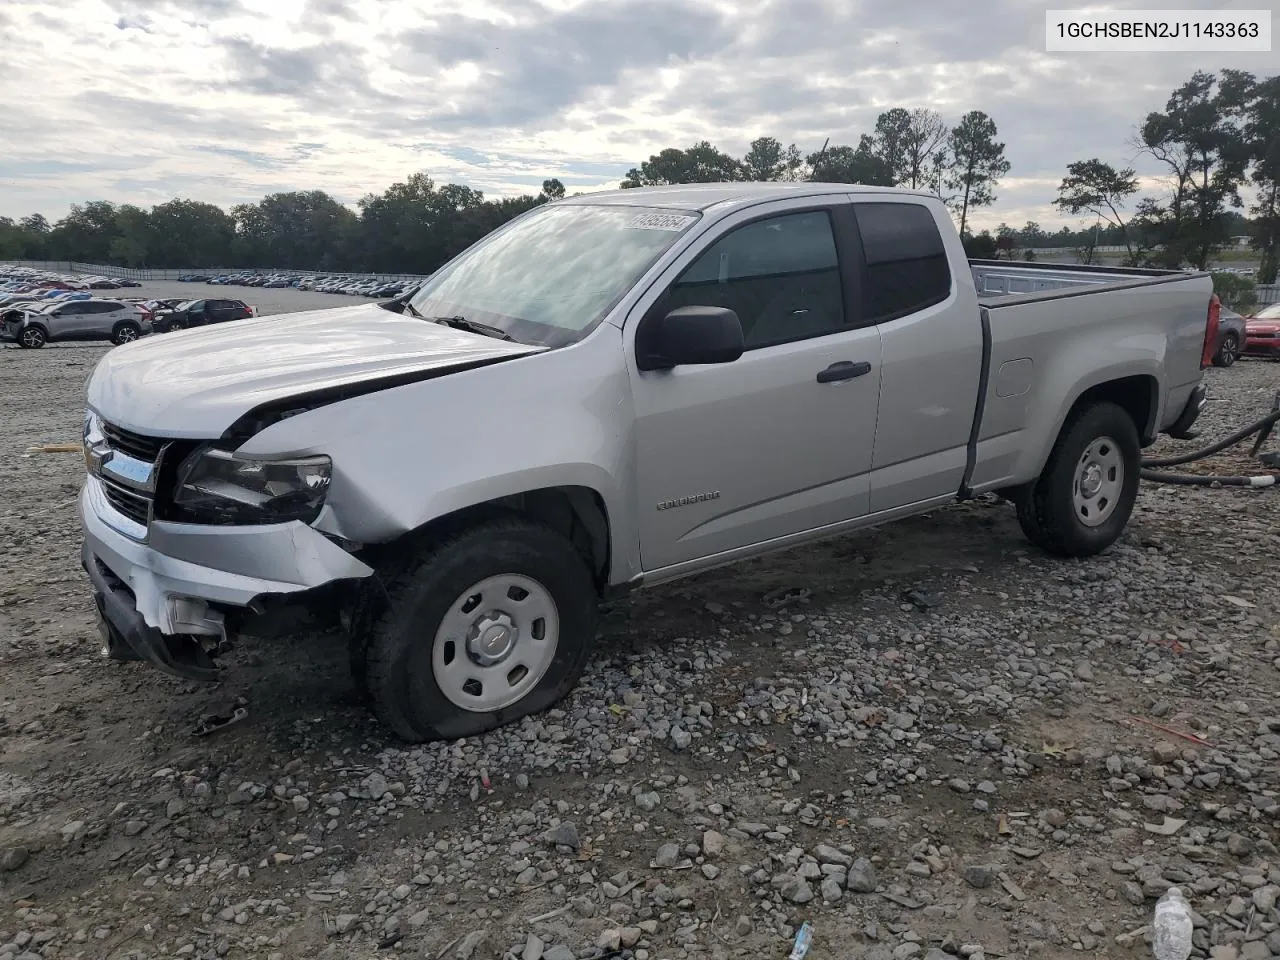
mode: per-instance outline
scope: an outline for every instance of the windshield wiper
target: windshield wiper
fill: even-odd
[[[507,341],[518,342],[510,334],[498,327],[469,320],[461,316],[430,316],[423,319],[456,329],[463,330]],[[415,315],[421,316],[415,309]]]

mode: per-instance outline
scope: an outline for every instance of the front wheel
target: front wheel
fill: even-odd
[[[1229,332],[1224,336],[1218,351],[1213,358],[1213,365],[1220,367],[1231,367],[1239,357],[1240,349],[1239,339],[1234,332]]]
[[[1141,451],[1137,429],[1130,415],[1119,406],[1105,401],[1076,411],[1067,420],[1039,478],[1016,493],[1015,501],[1019,523],[1028,539],[1047,552],[1058,556],[1083,557],[1098,554],[1117,540],[1127,524],[1135,503],[1140,479]]]
[[[19,344],[22,348],[31,349],[37,349],[43,347],[47,342],[47,335],[41,327],[35,326],[28,326],[21,331],[18,337]]]
[[[575,547],[552,529],[517,517],[488,522],[435,543],[389,584],[382,613],[358,640],[364,661],[364,681],[376,716],[403,740],[414,742],[471,737],[551,706],[571,690],[585,666],[595,633],[597,593],[590,569]]]

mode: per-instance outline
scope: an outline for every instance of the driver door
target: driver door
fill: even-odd
[[[756,546],[864,516],[869,512],[869,476],[874,445],[880,377],[881,345],[877,327],[860,323],[858,252],[846,195],[781,201],[753,206],[725,219],[678,258],[651,294],[640,300],[628,317],[626,339],[633,396],[640,549],[644,571],[729,559]],[[634,331],[646,313],[696,305],[731,308],[743,323],[746,351],[737,361],[640,372],[635,363]]]

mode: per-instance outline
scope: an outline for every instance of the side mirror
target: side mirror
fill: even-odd
[[[742,325],[736,313],[728,308],[705,306],[688,306],[675,309],[665,314],[650,314],[641,321],[636,334],[637,367],[641,370],[663,370],[680,365],[730,363],[741,357],[745,348]]]

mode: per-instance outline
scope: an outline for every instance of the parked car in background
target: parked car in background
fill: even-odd
[[[1213,365],[1220,367],[1231,367],[1244,351],[1246,340],[1246,319],[1241,315],[1223,306],[1220,310],[1220,316],[1217,346],[1213,356]]]
[[[225,299],[202,299],[189,301],[180,304],[168,313],[158,314],[154,322],[157,329],[163,332],[171,332],[196,327],[253,317],[253,311],[244,301]]]
[[[135,306],[118,301],[89,299],[58,302],[44,306],[39,311],[27,311],[19,318],[7,320],[4,327],[4,337],[28,349],[43,347],[47,342],[108,340],[118,345],[133,341],[151,331],[151,324],[143,317]]]
[[[1244,356],[1267,358],[1273,360],[1280,360],[1280,304],[1274,304],[1257,311],[1245,321],[1246,332]]]

